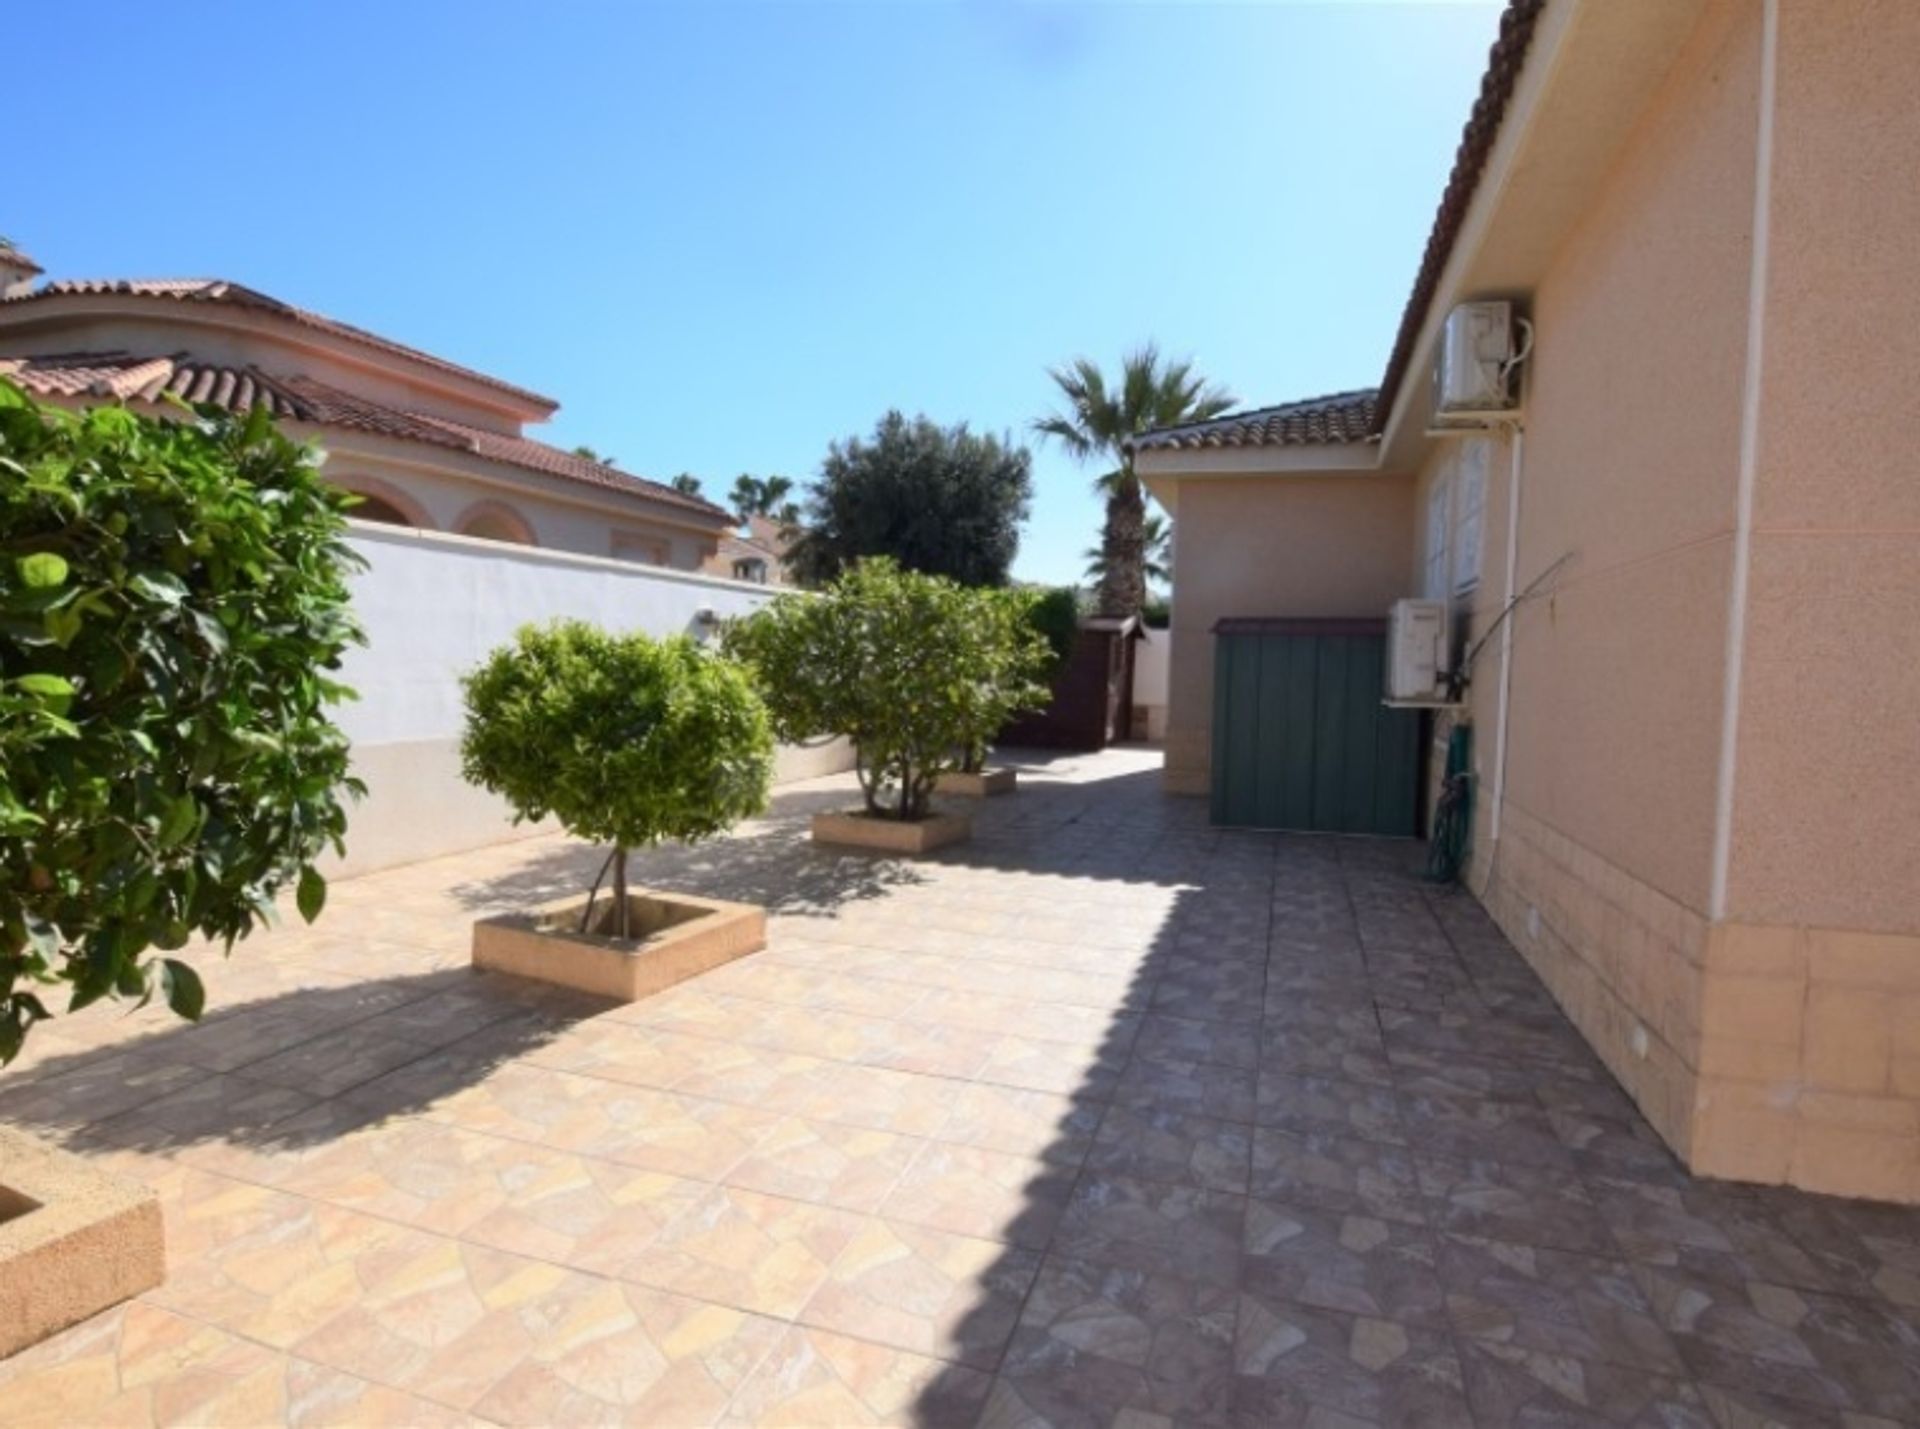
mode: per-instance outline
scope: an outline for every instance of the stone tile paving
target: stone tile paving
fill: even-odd
[[[973,844],[921,865],[832,854],[805,844],[805,815],[846,799],[843,782],[786,791],[771,817],[717,846],[649,855],[640,876],[663,886],[767,902],[774,914],[768,950],[641,1005],[608,1007],[465,969],[471,918],[575,887],[593,853],[551,837],[341,883],[319,928],[277,931],[209,969],[214,1011],[199,1027],[98,1008],[36,1034],[27,1062],[0,1076],[0,1116],[150,1181],[164,1198],[172,1273],[160,1289],[0,1364],[0,1424],[306,1424],[983,1425],[998,1429],[1283,1429],[1287,1426],[1877,1426],[1920,1423],[1920,1211],[1696,1181],[1674,1162],[1476,905],[1418,883],[1410,845],[1214,832],[1197,803],[1160,796],[1154,755],[1119,750],[1098,757],[1031,761],[1021,795],[981,806]]]

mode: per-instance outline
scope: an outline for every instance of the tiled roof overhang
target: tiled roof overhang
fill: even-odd
[[[278,419],[429,444],[532,471],[679,508],[716,525],[731,525],[735,517],[713,503],[535,440],[496,433],[433,416],[399,410],[305,377],[273,376],[253,367],[204,362],[185,355],[144,356],[121,352],[85,352],[60,355],[0,359],[0,373],[39,397],[159,402],[170,396],[192,404],[210,404],[232,411],[244,411],[259,403]]]

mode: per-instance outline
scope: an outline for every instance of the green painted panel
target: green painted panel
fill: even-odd
[[[1347,669],[1351,654],[1349,636],[1334,635],[1317,637],[1316,699],[1314,713],[1314,749],[1311,830],[1343,831],[1345,827],[1341,813],[1351,751],[1350,742]]]
[[[1388,710],[1382,705],[1384,642],[1382,636],[1308,633],[1223,635],[1216,644],[1212,811],[1215,822],[1228,826],[1409,836],[1417,831],[1419,715],[1412,711]]]
[[[1289,741],[1278,753],[1285,769],[1284,797],[1277,813],[1276,828],[1307,829],[1313,827],[1313,799],[1315,744],[1314,712],[1317,687],[1317,639],[1309,636],[1285,637],[1287,672],[1286,706]]]
[[[1237,826],[1255,826],[1258,821],[1258,773],[1262,736],[1259,712],[1260,651],[1258,639],[1235,639],[1235,653],[1230,675],[1229,699],[1231,710],[1228,733],[1228,784],[1226,792],[1227,823]]]
[[[1374,831],[1377,773],[1377,736],[1380,713],[1381,673],[1377,657],[1377,641],[1360,637],[1350,638],[1344,697],[1345,726],[1348,732],[1349,759],[1342,784],[1336,825],[1342,832],[1361,833]]]
[[[1280,827],[1284,805],[1288,750],[1292,738],[1287,697],[1289,637],[1272,635],[1245,638],[1246,645],[1257,645],[1260,653],[1260,673],[1256,713],[1259,727],[1254,824],[1260,827]]]

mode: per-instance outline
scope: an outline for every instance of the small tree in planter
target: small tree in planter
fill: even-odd
[[[243,419],[209,409],[163,420],[107,405],[78,414],[36,405],[15,386],[0,380],[0,803],[0,1064],[15,1056],[31,1023],[50,1015],[36,989],[67,983],[74,1010],[103,997],[163,998],[181,1016],[199,1017],[204,985],[185,960],[144,955],[181,949],[194,934],[230,946],[271,915],[275,897],[291,884],[304,917],[318,916],[327,886],[312,864],[346,829],[343,795],[362,791],[348,772],[348,742],[327,711],[352,693],[329,677],[359,633],[350,613],[345,576],[358,560],[344,543],[343,495],[323,482],[315,455],[283,438],[260,407]]]
[[[994,784],[984,771],[989,744],[1010,719],[1022,711],[1043,708],[1051,695],[1046,683],[1057,660],[1042,626],[1047,595],[1031,589],[979,589],[965,592],[973,609],[974,634],[981,651],[981,676],[973,691],[972,733],[961,752],[957,775],[965,778],[962,784],[949,775],[946,784],[958,792],[989,793],[1011,791],[1014,770],[996,771],[1005,780]]]
[[[754,667],[780,737],[793,743],[835,734],[853,742],[866,819],[903,825],[927,821],[934,787],[997,722],[993,713],[1009,687],[1008,668],[1018,660],[1005,643],[1006,627],[1004,597],[964,588],[942,578],[903,571],[889,559],[860,561],[818,596],[785,596],[728,629],[726,648]]]
[[[639,633],[615,635],[579,621],[526,628],[464,679],[468,717],[461,749],[465,778],[506,798],[518,821],[555,817],[577,837],[611,846],[602,877],[611,870],[613,889],[604,933],[629,941],[636,933],[628,884],[629,852],[665,841],[698,841],[718,834],[766,807],[774,749],[767,712],[746,670],[682,636],[658,641]],[[597,880],[580,917],[579,933],[590,933]]]

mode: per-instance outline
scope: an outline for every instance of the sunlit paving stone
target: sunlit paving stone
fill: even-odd
[[[464,938],[477,911],[564,891],[598,867],[589,850],[551,837],[338,883],[319,927],[280,929],[208,965],[212,1004],[202,1025],[99,1007],[39,1030],[23,1065],[0,1075],[0,1118],[151,1184],[162,1203],[171,1273],[159,1289],[0,1364],[0,1425],[595,1423],[1133,1429],[1661,1424],[1664,1429],[1875,1429],[1920,1419],[1920,1211],[1689,1178],[1477,908],[1418,883],[1412,847],[1212,832],[1187,804],[1160,798],[1151,755],[1063,758],[980,812],[975,844],[925,865],[821,855],[804,840],[807,788],[736,840],[639,856],[635,879],[724,897],[748,887],[772,908],[769,949],[653,999],[613,1006],[467,970]]]

